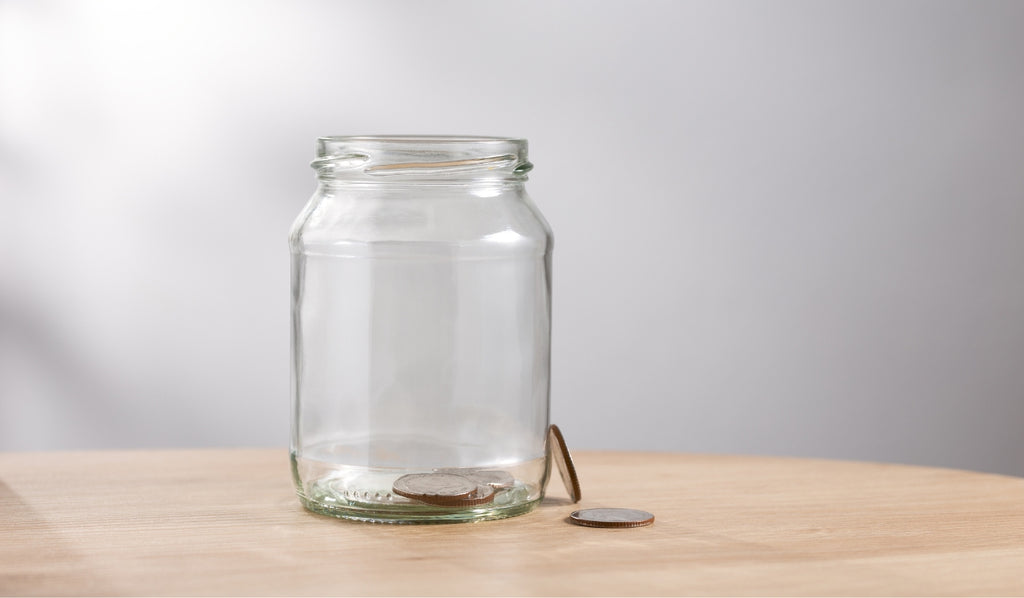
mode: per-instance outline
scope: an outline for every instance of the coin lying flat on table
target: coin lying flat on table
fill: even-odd
[[[401,496],[418,500],[428,499],[451,500],[465,499],[476,493],[478,488],[478,483],[460,475],[441,473],[426,473],[422,474],[410,474],[402,476],[395,481],[392,488],[393,492]]]
[[[557,425],[552,424],[549,428],[549,449],[556,464],[566,489],[572,502],[578,502],[581,498],[581,490],[579,480],[570,454],[565,443],[564,437]]]
[[[574,511],[570,516],[570,520],[574,523],[581,526],[607,528],[631,528],[651,525],[654,521],[654,515],[648,512],[634,509],[612,508],[593,508]]]

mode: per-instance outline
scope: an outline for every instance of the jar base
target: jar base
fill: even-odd
[[[495,490],[492,500],[484,504],[449,506],[429,504],[408,498],[393,491],[393,483],[403,475],[413,473],[429,473],[429,471],[400,468],[372,468],[340,464],[300,457],[292,453],[292,471],[297,495],[306,509],[319,514],[359,521],[386,523],[444,523],[469,522],[500,519],[520,515],[533,510],[542,498],[539,481],[543,479],[545,460],[541,458],[506,466],[500,470],[514,481]],[[484,468],[458,468],[470,475]],[[453,473],[451,468],[444,472]]]
[[[463,508],[445,508],[441,507],[386,509],[348,505],[329,504],[312,500],[299,493],[300,502],[307,510],[319,514],[350,520],[371,523],[398,524],[427,524],[466,523],[502,519],[525,514],[535,509],[540,504],[540,499],[504,506],[487,505],[483,507]]]

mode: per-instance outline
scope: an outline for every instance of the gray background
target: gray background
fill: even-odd
[[[528,186],[556,232],[552,417],[575,448],[754,453],[892,461],[1024,473],[1024,3],[891,2],[667,3],[650,2],[64,3],[0,1],[0,449],[286,445],[288,424],[288,228],[313,189],[312,140],[323,134],[442,133],[526,136],[537,168]]]

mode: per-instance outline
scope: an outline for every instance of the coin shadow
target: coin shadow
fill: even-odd
[[[545,497],[541,503],[541,507],[550,506],[555,506],[562,507],[569,506],[575,504],[572,500],[566,497]]]

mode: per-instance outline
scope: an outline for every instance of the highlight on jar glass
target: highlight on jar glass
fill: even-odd
[[[319,187],[293,224],[289,240],[292,258],[292,397],[291,464],[298,496],[306,508],[316,512],[355,520],[404,523],[473,521],[509,517],[531,511],[542,498],[549,468],[546,452],[549,406],[552,233],[524,188],[530,165],[526,140],[509,138],[423,136],[320,137],[314,162]]]

